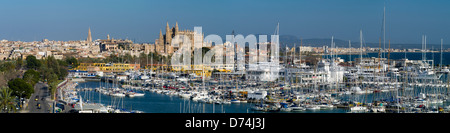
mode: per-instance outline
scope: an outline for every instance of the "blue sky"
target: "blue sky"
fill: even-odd
[[[280,22],[280,35],[292,35],[304,38],[330,38],[334,35],[337,39],[359,41],[359,30],[362,29],[366,42],[377,42],[381,32],[381,24],[383,13],[383,6],[386,2],[386,29],[387,39],[391,39],[391,43],[421,43],[421,36],[426,33],[429,43],[440,43],[440,38],[450,41],[450,8],[446,7],[450,4],[449,0],[435,0],[431,1],[423,0],[397,0],[393,1],[385,0],[317,0],[304,1],[298,0],[247,0],[243,1],[233,0],[161,0],[157,1],[149,0],[62,0],[12,0],[10,1],[0,1],[0,39],[29,41],[46,39],[53,40],[79,40],[86,39],[88,29],[90,26],[94,39],[105,39],[107,34],[114,38],[126,38],[140,42],[153,42],[158,36],[160,28],[164,32],[166,21],[172,26],[178,21],[180,29],[188,29],[193,30],[193,26],[202,26],[204,35],[213,34],[224,36],[234,30],[238,33],[245,35],[252,34],[273,34],[277,22]]]

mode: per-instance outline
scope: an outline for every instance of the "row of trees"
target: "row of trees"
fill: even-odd
[[[145,67],[145,64],[150,64],[152,60],[154,65],[155,64],[169,64],[171,60],[171,56],[163,56],[156,52],[150,52],[146,54],[142,52],[138,57],[134,55],[133,56],[127,53],[128,54],[118,56],[114,53],[107,57],[103,59],[95,58],[88,58],[90,57],[84,58],[79,58],[77,62],[75,58],[67,58],[74,62],[79,63],[127,63],[134,64],[132,63],[137,63],[141,64],[141,68]],[[203,47],[202,50],[202,56],[204,56],[210,49],[211,48]],[[194,56],[193,58],[194,53],[192,53],[191,61],[193,61]]]
[[[17,101],[12,101],[10,97],[15,99],[19,98],[25,98],[29,99],[34,92],[34,85],[40,81],[49,83],[49,89],[53,95],[56,91],[56,85],[68,75],[68,66],[76,66],[78,63],[76,59],[72,57],[65,58],[64,60],[57,60],[52,56],[39,60],[33,55],[27,56],[25,62],[20,58],[16,60],[12,60],[0,62],[0,86],[2,89],[0,92],[0,107],[2,112],[7,112],[14,111],[15,108],[7,107],[5,106],[15,106]]]
[[[129,64],[136,63],[141,64],[141,67],[144,67],[147,62],[147,60],[149,65],[153,59],[153,61],[154,64],[161,64],[164,62],[165,64],[170,61],[170,57],[163,56],[157,53],[150,52],[149,54],[141,53],[140,53],[139,57],[135,56],[131,56],[131,55],[127,53],[128,54],[117,56],[116,54],[112,54],[104,59],[94,58],[86,57],[88,58],[80,58],[76,61],[72,59],[70,59],[77,63],[131,63]]]
[[[11,60],[0,62],[0,89],[1,87],[0,94],[0,112],[15,112],[19,97],[30,97],[31,95],[34,91],[30,84],[24,81],[22,78],[24,74],[24,70],[21,68],[25,67],[23,60],[20,58],[16,60]]]

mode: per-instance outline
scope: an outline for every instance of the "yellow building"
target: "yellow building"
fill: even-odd
[[[196,74],[197,76],[201,76],[210,77],[212,74],[213,68],[212,70],[211,66],[205,65],[191,65],[191,69],[188,69],[188,66],[184,65],[177,65],[157,64],[147,64],[144,69],[153,69],[154,72],[179,72],[191,74],[192,73]],[[75,68],[71,70],[89,71],[93,71],[114,72],[124,72],[128,70],[139,70],[140,68],[140,64],[130,64],[116,63],[112,64],[106,63],[80,63],[80,65],[76,68]],[[226,71],[224,68],[222,71]]]
[[[90,71],[95,71],[112,72],[124,72],[128,70],[139,70],[140,68],[140,64],[132,64],[114,63],[113,64],[107,63],[80,63],[80,65],[76,68],[73,70]]]
[[[212,70],[211,66],[205,65],[191,65],[191,66],[190,70],[187,65],[172,65],[171,68],[172,68],[172,72],[177,72],[192,73],[196,74],[198,76],[202,76],[202,75],[206,77],[210,77],[212,73],[213,69]]]
[[[147,64],[145,67],[145,69],[153,69],[152,71],[156,72],[157,71],[166,72],[171,71],[168,69],[171,69],[168,65],[164,64]]]

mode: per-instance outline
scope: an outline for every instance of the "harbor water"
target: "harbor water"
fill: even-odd
[[[146,94],[142,97],[115,97],[102,94],[93,90],[91,91],[79,91],[78,94],[85,101],[97,103],[101,103],[105,105],[113,105],[122,109],[129,110],[137,110],[142,111],[146,113],[266,113],[268,112],[254,111],[249,108],[255,105],[253,103],[226,104],[211,104],[195,102],[189,99],[182,98],[177,96],[172,96],[146,91],[142,92]],[[313,111],[308,110],[301,112],[295,112],[298,113],[344,113],[349,111],[344,109],[338,108],[327,110],[321,110]],[[95,88],[100,86],[100,82],[80,82],[76,88]],[[101,82],[102,86],[112,86],[112,83],[107,83]]]
[[[410,60],[422,60],[422,53],[420,52],[393,52],[391,53],[390,53],[389,57],[391,60],[395,60],[404,59],[405,57]],[[433,52],[435,53],[428,52],[426,55],[427,60],[433,60],[435,65],[440,64],[440,60],[441,54],[440,52]],[[337,56],[346,61],[353,61],[357,58],[361,58],[359,54],[354,54],[352,55],[337,55]],[[449,65],[450,63],[450,59],[449,59],[445,57],[450,57],[450,52],[443,52],[442,55],[443,59],[442,60],[443,65]],[[363,58],[374,57],[376,57],[376,59],[379,55],[379,53],[369,53],[365,54],[362,54]],[[388,57],[388,53],[384,53],[383,57],[387,58]],[[322,56],[325,58],[327,58],[327,56]],[[433,59],[434,56],[434,61]]]
[[[163,94],[159,94],[155,92],[143,91],[135,90],[146,94],[142,97],[115,97],[99,93],[94,90],[88,91],[79,91],[78,94],[84,101],[104,104],[105,105],[111,105],[127,111],[138,110],[147,113],[267,113],[269,112],[254,111],[250,108],[256,104],[254,103],[225,104],[212,104],[195,102],[192,100],[176,96],[172,96]],[[379,93],[374,93],[358,95],[342,95],[337,98],[343,101],[352,101],[364,103],[369,103],[373,101],[378,101],[382,100],[391,101],[396,99],[397,93],[401,96],[403,94],[416,94],[421,93],[420,88],[408,91],[400,91],[398,92],[394,91]],[[346,113],[350,110],[342,108],[332,108],[334,109],[314,110],[307,110],[299,112],[276,112],[279,113]],[[100,86],[112,86],[112,83],[96,82],[82,82],[76,87],[77,89],[84,88],[96,88]],[[447,101],[443,103],[434,105],[441,107],[450,105]],[[429,93],[433,91],[429,88],[430,92],[422,92],[425,93]]]

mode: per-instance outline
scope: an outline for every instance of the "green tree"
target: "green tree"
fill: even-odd
[[[53,73],[53,70],[47,67],[43,66],[39,69],[38,70],[42,75],[42,79],[47,82],[48,82],[48,81],[50,77],[50,75],[54,74]]]
[[[151,60],[153,60],[153,64],[160,64],[161,58],[162,58],[161,55],[159,55],[156,51],[155,53],[151,52],[148,54],[149,59],[149,63],[151,63]]]
[[[15,64],[9,61],[4,62],[0,63],[0,72],[11,71],[16,68]]]
[[[27,83],[27,82],[20,78],[17,78],[13,80],[8,82],[8,87],[14,92],[12,92],[14,96],[18,96],[27,98],[27,99],[31,97],[32,93],[34,93],[34,90],[31,84]]]
[[[122,62],[125,63],[131,63],[133,59],[133,55],[132,57],[129,53],[126,53],[123,57],[121,62],[119,62],[122,63]]]
[[[23,76],[23,80],[25,80],[25,81],[33,86],[39,81],[40,77],[40,73],[32,69],[30,69],[26,71]]]
[[[139,56],[140,67],[143,68],[147,65],[147,63],[149,63],[151,62],[150,58],[149,58],[148,57],[144,52],[141,52]],[[146,59],[150,59],[148,61],[148,62],[146,61],[148,60]]]
[[[67,67],[70,65],[64,60],[57,60],[58,63],[60,67]]]
[[[27,68],[31,69],[35,69],[39,68],[42,64],[39,60],[37,60],[35,56],[31,55],[30,55],[26,57]]]
[[[74,57],[68,57],[70,58],[66,58],[65,61],[69,66],[70,64],[72,68],[76,68],[79,64],[77,59]]]
[[[23,61],[22,57],[19,57],[16,61],[16,69],[19,70],[21,69],[23,65]]]
[[[16,108],[17,100],[12,94],[13,91],[10,89],[6,87],[2,87],[2,89],[0,91],[0,108],[2,112],[7,112],[9,113],[11,111],[16,112],[17,110]]]
[[[67,78],[68,73],[68,69],[65,67],[60,67],[59,70],[60,68],[59,72],[60,72],[58,76],[59,81],[60,80],[63,80],[66,76]]]
[[[61,64],[62,61],[56,59],[52,56],[51,56],[46,59],[46,66],[53,71],[53,74],[56,74],[56,79],[63,79],[68,75],[67,68],[65,62]],[[52,76],[51,78],[53,78]],[[48,82],[50,82],[49,80]]]
[[[51,73],[48,78],[47,82],[50,83],[57,82],[58,78],[57,74],[53,73]]]
[[[54,82],[49,82],[49,88],[51,95],[51,99],[55,99],[54,95],[55,96],[54,94],[56,93],[58,83],[60,82],[57,81],[52,81]]]
[[[16,69],[15,63],[14,63],[10,61],[3,61],[5,62],[0,62],[0,86],[6,86],[8,81],[9,81],[15,78],[20,77],[21,77],[22,73],[20,70],[16,70],[15,67]]]

